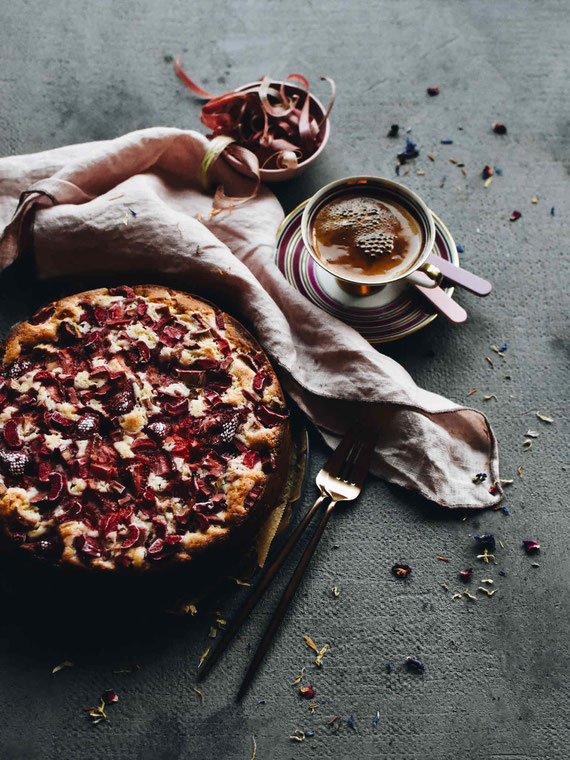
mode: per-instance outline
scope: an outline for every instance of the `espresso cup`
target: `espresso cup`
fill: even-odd
[[[429,266],[426,262],[433,248],[435,240],[435,225],[431,211],[417,194],[398,182],[380,177],[362,176],[341,179],[324,186],[309,199],[304,210],[301,223],[301,232],[306,249],[317,264],[335,277],[341,286],[347,287],[352,293],[363,295],[380,290],[388,284],[400,281],[406,281],[431,288],[436,287],[438,283],[427,272]],[[314,242],[314,225],[317,214],[324,206],[345,196],[353,196],[361,192],[363,196],[369,195],[381,202],[383,198],[388,204],[392,200],[404,208],[421,230],[422,240],[419,251],[404,271],[394,272],[388,271],[382,274],[366,275],[358,273],[340,272],[320,257]]]

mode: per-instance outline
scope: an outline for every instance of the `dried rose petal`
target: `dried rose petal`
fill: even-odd
[[[303,686],[299,687],[299,693],[303,698],[308,699],[313,699],[315,695],[315,690],[311,684],[308,685],[303,687]]]
[[[522,217],[522,213],[519,211],[515,211],[517,210],[513,211],[510,217],[510,221],[516,221]]]
[[[469,581],[471,579],[473,572],[474,571],[470,568],[471,569],[460,571],[459,570],[459,575],[461,579],[465,582]]]
[[[525,551],[530,554],[536,553],[540,550],[541,546],[536,540],[527,539],[522,541]]]
[[[428,87],[427,90],[427,94],[432,97],[437,96],[439,93],[439,88],[437,87]]]
[[[482,177],[483,179],[487,179],[494,174],[494,170],[491,166],[487,165],[485,165],[482,171]]]
[[[391,569],[394,574],[398,577],[402,578],[406,578],[412,571],[411,567],[407,565],[403,564],[394,564]]]
[[[101,698],[106,705],[118,702],[119,699],[116,693],[112,690],[107,690],[102,694]]]
[[[507,129],[505,125],[498,123],[494,123],[493,122],[492,127],[494,133],[503,135],[507,133]]]

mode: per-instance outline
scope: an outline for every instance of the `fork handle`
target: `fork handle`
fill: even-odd
[[[291,535],[278,556],[265,573],[263,577],[243,606],[230,623],[214,652],[199,671],[198,680],[203,680],[220,658],[244,621],[253,609],[288,556],[300,537],[304,532],[323,501],[330,497],[326,494],[322,493],[305,515]]]
[[[262,661],[298,587],[308,565],[323,533],[329,518],[337,502],[333,499],[326,508],[317,527],[298,564],[289,583],[284,592],[260,643],[252,661],[245,675],[235,701],[241,700],[252,681],[259,666]]]

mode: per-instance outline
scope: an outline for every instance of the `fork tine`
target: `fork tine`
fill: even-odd
[[[323,469],[332,476],[337,476],[346,460],[348,454],[355,441],[355,430],[352,429],[347,432],[329,458]]]
[[[360,440],[355,440],[351,447],[343,464],[337,476],[340,480],[349,481],[349,476],[354,466],[354,464],[359,455],[363,444]]]
[[[361,489],[369,469],[374,446],[373,442],[361,443],[361,445],[356,456],[352,462],[350,474],[346,479]]]

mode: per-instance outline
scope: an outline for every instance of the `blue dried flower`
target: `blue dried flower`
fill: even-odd
[[[456,248],[457,252],[462,253],[464,252],[464,249],[462,245],[456,244]]]
[[[478,484],[484,482],[487,478],[487,473],[483,472],[479,473],[477,473],[472,479],[472,481],[476,484]]]
[[[508,345],[509,344],[505,343],[499,348],[499,351],[503,352],[507,350],[508,349]]]
[[[386,664],[386,671],[388,674],[392,672],[392,665],[390,661],[387,661]]]
[[[372,720],[372,726],[376,728],[380,720],[380,714],[378,710]]]
[[[501,168],[495,166],[494,169],[495,173],[500,176],[503,172]]]
[[[406,665],[407,663],[408,670],[419,673],[424,672],[425,667],[423,663],[418,659],[414,657],[409,656],[406,660]]]
[[[551,208],[550,212],[551,216],[555,216],[555,207],[551,207]]]
[[[356,731],[354,715],[350,715],[347,722],[349,727]]]
[[[503,577],[506,577],[506,573],[503,569],[499,570],[499,575]]]
[[[495,536],[491,533],[485,533],[481,535],[477,534],[473,537],[479,544],[482,549],[487,549],[491,551],[495,549],[496,545]]]
[[[315,732],[308,730],[309,731],[304,731],[304,733],[305,737],[310,738],[314,736],[315,734]]]
[[[440,142],[442,144],[448,145],[453,144],[453,140],[448,138],[444,139],[441,139]]]
[[[504,514],[509,515],[510,515],[510,511],[508,507],[504,506],[501,508]]]
[[[419,155],[419,151],[416,144],[411,140],[407,136],[406,141],[406,146],[404,150],[397,156],[400,163],[404,163],[409,160],[415,158]]]

